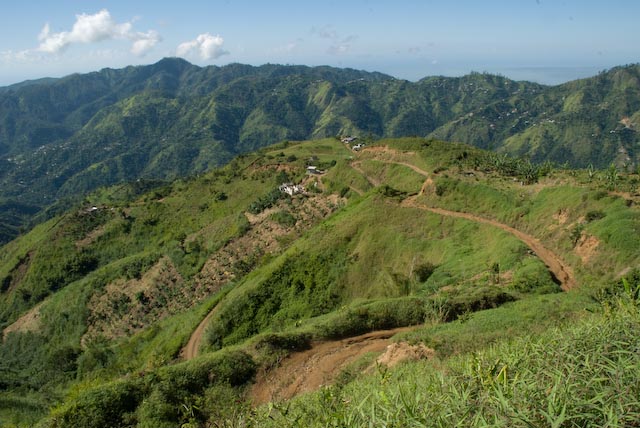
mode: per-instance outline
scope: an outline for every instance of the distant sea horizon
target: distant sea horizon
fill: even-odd
[[[547,85],[557,85],[571,81],[595,76],[600,72],[608,69],[611,67],[603,67],[589,66],[587,67],[520,67],[504,68],[503,71],[496,71],[496,74],[500,74],[517,81],[529,81]]]
[[[460,77],[475,72],[486,73],[503,76],[515,81],[527,81],[552,86],[561,84],[571,81],[595,76],[599,73],[617,66],[622,66],[626,64],[582,66],[515,66],[489,65],[485,66],[465,65],[445,65],[435,64],[422,69],[408,66],[403,69],[402,65],[387,67],[387,71],[381,66],[379,71],[395,77],[415,82],[433,76]]]

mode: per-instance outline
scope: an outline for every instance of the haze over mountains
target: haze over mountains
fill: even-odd
[[[536,162],[551,161],[579,167],[605,167],[614,161],[619,167],[632,166],[639,160],[640,92],[640,65],[617,67],[592,78],[551,86],[512,81],[504,77],[477,73],[458,78],[428,77],[414,83],[377,73],[322,67],[266,65],[258,67],[237,64],[199,68],[181,59],[169,58],[152,65],[72,75],[61,79],[43,79],[0,88],[0,242],[6,242],[46,207],[65,198],[77,198],[101,186],[140,179],[168,179],[196,174],[227,162],[236,155],[284,140],[304,140],[339,135],[352,135],[376,137],[425,136],[466,143],[504,153],[527,157]]]

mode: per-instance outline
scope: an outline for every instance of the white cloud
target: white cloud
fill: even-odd
[[[348,53],[352,47],[352,43],[357,40],[358,37],[355,35],[351,35],[340,40],[336,40],[327,50],[328,53],[334,55],[340,55]]]
[[[132,41],[131,53],[142,57],[162,39],[154,29],[147,32],[134,32],[132,22],[118,23],[113,19],[107,9],[103,9],[94,15],[82,14],[76,15],[76,21],[70,31],[63,31],[55,33],[51,32],[49,24],[45,24],[38,37],[40,44],[37,50],[48,53],[59,53],[72,44],[88,44],[115,39],[123,39]]]
[[[135,55],[139,56],[143,56],[150,50],[159,42],[162,40],[158,32],[154,30],[151,30],[145,33],[136,33],[137,39],[135,39],[133,43],[131,48],[131,52]]]
[[[311,33],[319,38],[331,41],[330,45],[327,49],[327,53],[333,55],[340,55],[348,53],[351,49],[353,42],[357,41],[358,35],[350,35],[343,38],[331,25],[321,27],[312,27]]]
[[[0,65],[15,65],[38,64],[50,63],[50,55],[47,55],[32,49],[15,51],[13,50],[0,51]]]
[[[196,39],[181,43],[176,50],[176,55],[182,57],[188,57],[197,54],[201,59],[206,60],[216,59],[230,52],[223,49],[224,39],[219,35],[214,36],[209,33],[204,33],[199,35],[198,35]]]

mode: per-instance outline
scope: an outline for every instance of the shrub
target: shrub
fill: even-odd
[[[622,296],[623,298],[627,298],[637,302],[640,301],[640,269],[634,269],[621,278],[603,285],[594,291],[592,293],[592,297],[597,301],[608,305],[613,303]]]
[[[459,185],[460,181],[456,179],[442,178],[436,181],[436,185],[435,192],[437,196],[443,196],[453,191],[455,191],[457,186]]]
[[[393,188],[385,184],[385,185],[380,186],[379,190],[378,191],[379,193],[386,197],[400,199],[404,199],[407,195],[407,193]]]
[[[515,296],[496,286],[487,286],[483,287],[476,287],[468,289],[444,292],[435,299],[444,304],[443,313],[445,317],[444,321],[453,321],[470,313],[482,310],[494,308],[498,307],[505,303],[516,300]]]
[[[559,286],[554,282],[552,277],[547,268],[541,263],[528,263],[515,272],[511,284],[511,288],[516,291],[524,293],[536,292],[540,294],[552,292],[556,292],[560,290]]]
[[[577,245],[577,244],[581,237],[585,226],[584,225],[583,223],[577,223],[572,229],[570,235],[570,239],[572,243],[573,246]]]
[[[62,408],[54,411],[51,420],[50,428],[82,427],[86,428],[121,427],[129,426],[132,415],[138,405],[142,401],[144,389],[141,380],[126,380],[124,381],[116,381],[84,392],[74,401]]]
[[[191,361],[163,368],[154,373],[147,376],[151,392],[147,395],[137,411],[138,427],[158,428],[182,426],[189,424],[205,424],[209,407],[203,408],[204,397],[210,391],[219,388],[224,391],[233,391],[234,387],[247,383],[255,374],[256,366],[252,358],[246,352],[236,351],[210,355]]]
[[[294,227],[297,221],[295,217],[289,212],[285,210],[281,210],[272,214],[270,218],[277,223],[285,227]]]
[[[277,188],[275,188],[265,195],[259,198],[255,201],[248,207],[247,211],[255,215],[273,206],[277,201],[286,195]]]
[[[585,216],[585,220],[586,222],[590,222],[604,218],[606,215],[603,211],[599,210],[592,210],[587,212]]]
[[[207,331],[207,339],[211,346],[215,348],[236,343],[269,328],[279,327],[306,318],[323,314],[333,310],[340,302],[338,279],[345,266],[344,250],[331,253],[318,255],[300,254],[288,258],[267,278],[259,284],[237,296],[219,310],[216,317]]]
[[[416,279],[420,282],[424,282],[428,280],[436,269],[437,266],[430,262],[425,262],[415,267],[414,272]]]
[[[324,337],[333,338],[339,338],[352,336],[376,330],[389,329],[422,323],[425,318],[425,305],[423,299],[415,297],[405,297],[375,302],[360,306],[349,307],[338,315],[319,327],[319,334]]]
[[[271,333],[260,336],[253,346],[260,354],[260,365],[269,367],[277,364],[282,358],[287,356],[293,352],[297,352],[310,349],[312,336],[308,333]]]
[[[258,350],[267,350],[271,351],[280,350],[295,351],[295,352],[309,349],[311,345],[311,335],[307,333],[269,333],[260,337],[254,346]]]

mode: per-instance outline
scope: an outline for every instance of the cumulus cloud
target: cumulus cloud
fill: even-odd
[[[157,43],[161,41],[161,38],[158,32],[154,30],[151,30],[145,33],[136,32],[136,37],[133,42],[131,49],[132,53],[138,56],[143,56],[154,47]]]
[[[195,54],[204,60],[210,60],[215,59],[230,53],[223,48],[224,43],[224,39],[219,35],[214,36],[207,32],[199,35],[193,40],[181,43],[176,50],[176,55],[182,57],[188,57]]]
[[[357,39],[358,35],[351,35],[344,37],[339,34],[331,25],[320,27],[312,27],[311,32],[314,35],[322,39],[330,40],[330,45],[327,49],[327,53],[333,55],[340,55],[348,53],[350,51],[353,44]]]
[[[134,31],[132,22],[118,23],[114,20],[107,9],[103,9],[94,15],[84,14],[76,15],[76,21],[70,31],[52,32],[48,23],[42,29],[38,37],[40,44],[37,50],[48,53],[58,53],[63,51],[72,44],[88,44],[115,39],[124,39],[132,42],[131,52],[136,55],[143,56],[161,40],[159,33],[154,30],[143,32]]]

